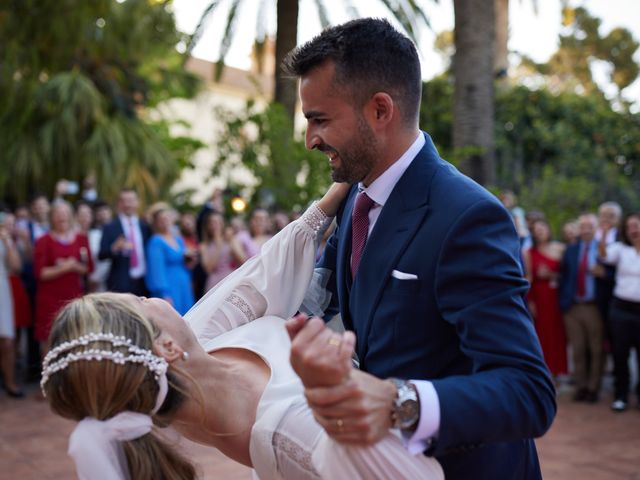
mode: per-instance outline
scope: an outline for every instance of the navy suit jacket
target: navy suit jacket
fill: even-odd
[[[426,144],[399,180],[382,210],[363,252],[357,277],[352,285],[349,262],[351,251],[351,215],[357,188],[352,189],[337,216],[338,228],[330,240],[318,266],[332,271],[328,286],[333,294],[328,316],[340,312],[346,328],[356,331],[360,368],[382,378],[391,377],[432,380],[440,405],[440,427],[437,439],[425,453],[436,456],[443,466],[446,479],[541,479],[533,437],[541,436],[551,425],[556,409],[554,388],[544,361],[537,336],[523,299],[528,287],[519,262],[519,241],[511,217],[495,197],[440,158],[429,136],[425,134]],[[414,274],[418,279],[401,280],[391,275],[393,270]]]
[[[117,292],[130,292],[134,291],[133,281],[129,274],[130,268],[130,257],[120,252],[114,253],[111,248],[113,244],[119,236],[124,235],[124,231],[119,218],[117,218],[103,227],[103,231],[98,258],[101,260],[111,259],[111,267],[106,282],[107,290]],[[147,245],[146,244],[151,235],[150,227],[140,219],[139,223],[142,235],[143,245]]]
[[[576,302],[574,301],[577,287],[577,275],[579,264],[579,257],[583,241],[581,240],[567,247],[564,254],[561,266],[561,272],[559,290],[559,300],[562,311],[565,312]],[[595,285],[594,300],[597,300],[600,293],[600,285],[596,280]]]

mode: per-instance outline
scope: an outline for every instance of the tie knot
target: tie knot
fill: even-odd
[[[354,216],[358,216],[368,214],[369,211],[375,203],[364,191],[357,194],[354,209]]]

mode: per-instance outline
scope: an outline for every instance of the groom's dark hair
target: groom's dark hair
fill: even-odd
[[[329,59],[335,63],[335,75],[333,82],[336,86],[348,89],[345,93],[351,97],[356,105],[361,106],[376,92],[387,92],[398,105],[405,123],[412,125],[417,124],[422,88],[420,63],[415,46],[411,40],[396,30],[384,19],[365,18],[352,21],[327,29],[307,43],[291,51],[283,60],[282,67],[285,73],[294,76],[303,76]]]

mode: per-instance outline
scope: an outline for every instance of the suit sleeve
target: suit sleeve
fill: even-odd
[[[525,305],[524,296],[528,288],[519,260],[519,242],[512,222],[507,211],[494,201],[486,200],[474,204],[461,214],[449,230],[444,240],[438,260],[435,289],[438,307],[444,320],[454,325],[459,339],[459,349],[472,361],[472,374],[432,380],[440,403],[440,427],[434,454],[439,455],[453,447],[461,445],[476,446],[486,442],[510,441],[541,436],[549,428],[556,412],[555,393],[534,327]]]
[[[571,291],[573,286],[571,271],[571,257],[574,247],[571,246],[566,249],[562,259],[559,282],[559,299],[561,310],[564,312],[568,310],[571,305],[573,296]]]
[[[101,238],[100,246],[98,254],[98,260],[106,260],[111,259],[115,256],[111,249],[112,245],[115,240],[113,230],[110,225],[105,225],[103,228],[103,234]]]

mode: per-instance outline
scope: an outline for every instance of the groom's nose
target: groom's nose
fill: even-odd
[[[305,145],[308,150],[312,150],[318,146],[322,144],[322,142],[318,136],[314,132],[312,127],[308,127],[305,134]]]

